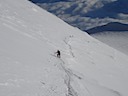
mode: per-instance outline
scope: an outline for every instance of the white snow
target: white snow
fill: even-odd
[[[0,96],[127,96],[128,94],[128,74],[128,56],[102,43],[76,28],[72,27],[56,17],[26,0],[13,0],[13,2],[10,0],[1,0],[0,3],[0,65]],[[58,48],[61,52],[61,59],[55,57],[54,53]]]

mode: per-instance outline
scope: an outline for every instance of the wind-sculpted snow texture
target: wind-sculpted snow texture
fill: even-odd
[[[122,53],[102,43],[91,37],[86,33],[83,32],[76,28],[72,27],[56,17],[26,0],[13,0],[13,2],[10,0],[1,0],[0,3],[0,65],[0,96],[128,96],[127,88],[128,90],[128,75],[127,77],[128,69],[128,57]],[[58,48],[61,52],[61,58],[57,58],[54,53]]]

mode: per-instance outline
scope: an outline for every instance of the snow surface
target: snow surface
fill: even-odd
[[[0,65],[0,95],[3,96],[127,96],[128,94],[128,74],[128,56],[104,44],[85,33],[76,28],[72,27],[56,17],[26,0],[13,0],[13,2],[10,0],[1,0],[0,3]],[[57,58],[54,53],[58,48],[61,52],[61,59]]]

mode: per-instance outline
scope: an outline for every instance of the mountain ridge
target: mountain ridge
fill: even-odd
[[[124,24],[117,22],[112,22],[105,25],[96,27],[95,27],[91,29],[86,30],[84,30],[90,34],[92,34],[100,32],[107,32],[105,31],[110,32],[127,32],[128,30],[128,24]]]

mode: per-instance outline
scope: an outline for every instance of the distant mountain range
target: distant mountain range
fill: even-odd
[[[35,3],[41,7],[54,14],[65,21],[66,22],[75,27],[77,27],[81,29],[82,30],[87,30],[95,27],[104,25],[109,23],[112,22],[128,23],[128,1],[126,0],[30,0]]]
[[[92,34],[102,32],[107,32],[105,31],[109,32],[107,31],[112,32],[124,32],[128,31],[128,24],[124,24],[116,22],[113,22],[109,23],[105,25],[100,26],[92,28],[88,30],[84,30],[90,34]]]

